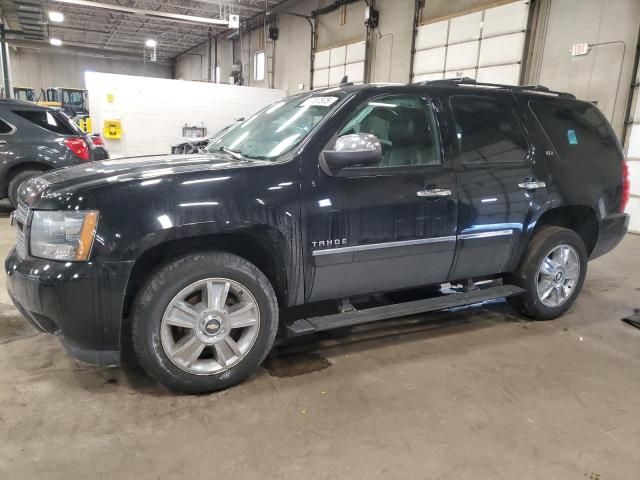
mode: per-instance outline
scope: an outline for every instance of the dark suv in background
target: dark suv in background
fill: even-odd
[[[71,119],[58,109],[39,106],[29,102],[6,99],[1,99],[0,104],[0,198],[8,197],[13,206],[17,206],[17,194],[19,186],[25,181],[46,171],[91,161],[107,159],[109,155],[100,139],[94,140],[83,132]]]
[[[211,391],[234,385],[253,373],[269,352],[277,335],[286,337],[507,297],[516,310],[536,320],[552,319],[566,312],[578,295],[586,275],[588,261],[613,249],[627,232],[628,216],[624,213],[630,186],[623,151],[607,120],[593,104],[543,88],[481,84],[462,79],[410,85],[344,86],[292,96],[262,110],[213,142],[202,154],[132,158],[58,170],[32,180],[22,188],[14,222],[18,243],[5,262],[8,292],[21,313],[41,331],[60,335],[71,355],[91,363],[118,364],[122,347],[131,343],[138,359],[149,374],[172,389],[187,392]],[[398,303],[397,289],[419,292],[417,299]]]

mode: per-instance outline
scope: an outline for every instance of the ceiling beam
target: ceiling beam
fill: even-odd
[[[14,39],[8,38],[7,42],[10,46],[62,54],[77,54],[89,56],[129,60],[141,62],[143,61],[141,53],[124,50],[102,48],[98,45],[87,46],[86,44],[68,42],[64,44],[74,48],[56,47],[51,47],[47,42],[22,39]],[[146,62],[164,65],[174,65],[171,61],[159,61],[155,62]]]
[[[180,34],[177,34],[169,30],[161,31],[155,31],[146,29],[143,31],[125,30],[126,37],[136,37],[140,38],[142,42],[152,36],[160,43],[164,42],[175,43],[180,42]],[[55,25],[55,27],[50,25],[50,30],[54,32],[60,31],[63,32],[67,31],[67,32],[96,34],[106,36],[111,35],[111,30],[103,30],[85,27],[68,25]],[[207,39],[207,33],[203,32],[202,34],[194,36],[194,40],[203,41]],[[172,37],[165,36],[172,33]],[[187,42],[187,44],[192,45],[192,42]]]
[[[121,12],[139,16],[156,18],[165,20],[176,21],[195,24],[218,25],[228,26],[229,21],[220,19],[179,14],[161,11],[147,10],[119,5],[109,4],[86,0],[52,0],[55,2],[72,5],[88,7]]]
[[[202,3],[219,6],[220,5],[233,8],[238,9],[255,12],[264,12],[265,10],[264,1],[259,2],[263,5],[256,4],[258,3],[252,4],[244,3],[240,1],[228,0],[193,0],[199,3]],[[270,6],[279,2],[277,1],[271,0],[266,3]]]

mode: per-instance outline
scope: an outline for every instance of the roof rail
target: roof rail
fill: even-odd
[[[421,85],[438,86],[477,86],[504,89],[510,92],[540,93],[554,95],[565,98],[576,98],[573,94],[565,92],[554,91],[543,85],[533,85],[519,86],[502,84],[485,82],[479,82],[472,78],[468,77],[458,77],[456,78],[426,81],[420,83]]]

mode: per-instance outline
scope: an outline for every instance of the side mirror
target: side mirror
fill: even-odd
[[[334,150],[323,152],[324,161],[329,171],[334,175],[344,168],[360,166],[362,167],[369,166],[377,166],[382,159],[382,149],[380,141],[375,135],[364,133],[357,133],[342,136],[337,139]]]

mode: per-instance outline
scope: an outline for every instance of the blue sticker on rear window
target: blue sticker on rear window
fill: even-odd
[[[567,137],[569,144],[573,145],[577,145],[578,143],[576,132],[573,128],[571,128],[567,130]]]

